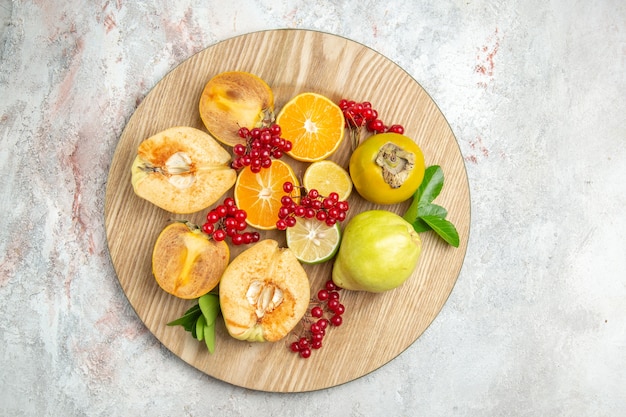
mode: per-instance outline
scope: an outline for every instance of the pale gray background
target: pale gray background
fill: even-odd
[[[445,1],[234,0],[228,1],[1,1],[0,6],[0,168],[2,173],[0,213],[0,416],[84,416],[288,416],[626,416],[626,184],[626,10],[624,1],[537,0],[510,2],[479,0]],[[468,253],[460,277],[444,309],[421,338],[391,363],[354,382],[318,392],[280,395],[246,390],[212,379],[190,367],[162,347],[137,318],[119,286],[107,252],[103,213],[106,178],[117,140],[137,104],[166,73],[193,54],[221,40],[253,31],[278,28],[305,28],[332,32],[365,44],[398,63],[430,93],[448,119],[465,158],[472,196],[472,222]]]

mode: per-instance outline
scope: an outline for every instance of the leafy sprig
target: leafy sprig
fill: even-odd
[[[445,208],[433,203],[434,199],[438,196],[443,188],[444,182],[444,176],[441,167],[437,165],[433,165],[426,169],[422,183],[414,195],[412,203],[405,213],[403,218],[413,225],[416,232],[420,233],[432,230],[451,246],[459,247],[459,237],[458,232],[453,224],[446,219],[448,213]]]
[[[183,316],[166,324],[172,326],[180,325],[187,331],[191,333],[194,338],[200,341],[204,341],[210,353],[213,353],[215,349],[215,323],[220,311],[219,298],[218,294],[214,292],[210,292],[198,298],[198,303],[194,305],[185,312]]]

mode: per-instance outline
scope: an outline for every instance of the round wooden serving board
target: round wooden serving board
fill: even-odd
[[[394,63],[365,46],[338,36],[307,30],[271,30],[244,35],[218,43],[191,57],[165,76],[140,104],[124,130],[112,160],[106,191],[105,218],[109,250],[121,287],[140,318],[161,343],[183,360],[212,377],[249,389],[277,392],[300,392],[327,388],[356,379],[386,364],[413,343],[432,322],[446,301],[458,277],[466,252],[470,220],[470,202],[468,182],[462,156],[452,131],[434,102],[415,80]],[[218,319],[215,353],[209,354],[204,344],[194,339],[181,326],[167,327],[166,323],[179,317],[195,302],[176,298],[160,290],[151,273],[151,252],[158,233],[173,219],[187,219],[201,225],[208,210],[185,216],[171,214],[135,196],[131,184],[131,165],[140,142],[158,132],[177,125],[192,126],[206,131],[198,114],[198,101],[205,83],[216,74],[229,70],[249,71],[263,78],[274,90],[277,111],[291,98],[301,92],[318,92],[337,102],[341,98],[371,102],[385,122],[404,124],[406,135],[413,138],[423,150],[427,165],[441,165],[445,176],[445,186],[435,202],[449,209],[448,219],[457,226],[461,242],[458,248],[448,246],[432,232],[422,233],[423,247],[422,256],[413,276],[399,288],[382,294],[342,291],[342,301],[346,307],[343,326],[329,329],[323,347],[306,360],[289,351],[288,346],[293,337],[274,343],[251,343],[235,340],[228,335],[222,322]],[[354,191],[350,197],[350,217],[362,211],[381,207],[402,215],[410,203],[379,207],[365,201]],[[306,267],[313,294],[331,277],[332,262]],[[350,152],[350,142],[347,138],[331,159],[347,168]],[[261,232],[262,238],[273,238],[285,247],[284,231]],[[285,157],[299,176],[307,165]],[[232,248],[231,259],[243,249]]]

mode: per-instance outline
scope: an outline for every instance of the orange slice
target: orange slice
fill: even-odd
[[[344,116],[339,106],[325,96],[307,91],[296,96],[283,106],[276,119],[276,123],[281,127],[283,138],[291,141],[293,145],[292,149],[288,154],[296,160],[308,162],[318,161],[326,158],[337,150],[344,137]]]
[[[275,229],[279,210],[281,206],[281,197],[290,194],[283,191],[283,184],[288,181],[296,187],[300,186],[298,180],[291,166],[282,160],[273,160],[271,166],[263,169],[258,173],[253,173],[248,166],[241,170],[235,183],[234,196],[237,206],[247,212],[246,222],[251,226],[263,230]]]

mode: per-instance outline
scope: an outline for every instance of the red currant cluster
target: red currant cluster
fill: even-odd
[[[309,358],[313,349],[320,349],[327,330],[329,326],[339,327],[343,322],[343,315],[345,311],[345,307],[340,301],[339,287],[334,284],[332,280],[328,280],[323,288],[317,292],[317,299],[310,311],[311,318],[306,318],[310,323],[305,336],[300,336],[297,341],[292,342],[289,347],[292,352],[298,353],[303,358]]]
[[[283,185],[283,191],[291,195],[286,195],[281,198],[281,207],[278,213],[278,219],[276,223],[277,229],[282,230],[295,226],[297,217],[306,218],[315,218],[331,227],[337,222],[345,220],[349,206],[348,202],[344,200],[339,200],[339,196],[336,192],[332,192],[327,196],[320,195],[316,189],[306,190],[300,186],[300,193],[304,194],[292,198],[291,194],[295,188],[292,182],[285,182]],[[299,203],[295,202],[299,198]]]
[[[250,129],[243,127],[239,129],[238,134],[241,138],[246,140],[246,144],[236,144],[233,148],[233,152],[236,156],[231,165],[233,169],[238,170],[248,165],[253,173],[259,173],[261,169],[270,167],[273,159],[280,159],[285,152],[289,152],[292,148],[292,143],[288,140],[281,138],[281,129],[279,125],[274,124],[269,127],[257,128]]]
[[[374,109],[372,107],[371,103],[366,101],[362,102],[356,102],[352,100],[341,99],[338,104],[343,112],[347,128],[355,128],[366,127],[367,130],[376,133],[392,132],[400,134],[404,134],[404,130],[403,126],[396,124],[388,126],[380,119],[378,117],[378,112]]]
[[[257,232],[252,232],[244,231],[247,227],[246,219],[247,215],[246,211],[238,208],[233,198],[227,197],[222,203],[207,213],[206,220],[202,227],[202,231],[210,236],[216,241],[223,241],[228,237],[234,245],[248,244],[258,242],[261,235]]]

